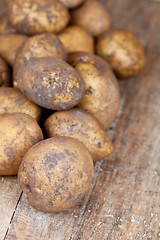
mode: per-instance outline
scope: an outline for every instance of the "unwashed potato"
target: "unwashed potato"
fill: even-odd
[[[146,60],[145,56],[144,51],[139,41],[136,36],[134,36],[131,32],[124,30],[113,30],[99,37],[97,44],[97,51],[98,55],[102,56],[112,67],[118,77],[123,78],[128,78],[134,76],[136,76],[143,68],[145,64]]]
[[[24,113],[29,115],[36,119],[37,121],[40,120],[41,114],[42,111],[40,107],[28,100],[18,89],[6,87],[1,87],[0,90],[0,114],[7,113]]]
[[[114,120],[118,110],[120,102],[120,98],[119,87],[116,79],[109,65],[104,60],[97,56],[90,54],[78,52],[73,53],[69,54],[68,58],[68,62],[79,72],[85,83],[85,94],[83,98],[78,105],[78,107],[83,109],[93,114],[99,121],[102,125],[104,129],[108,128]]]
[[[22,33],[28,35],[32,35],[44,32],[58,33],[59,32],[64,28],[65,28],[69,21],[70,17],[69,18],[69,13],[67,9],[62,3],[57,0],[24,0],[26,1],[18,0],[8,0],[8,17],[11,24],[16,30],[17,32]]]
[[[1,133],[0,142],[0,175],[16,175],[18,172],[19,166],[24,155],[31,146],[40,141],[44,138],[42,132],[35,119],[34,119],[30,116],[26,114],[18,113],[20,114],[0,114],[0,135]]]
[[[71,20],[72,24],[80,26],[87,30],[90,34],[94,36],[98,36],[108,30],[110,26],[110,18],[104,6],[99,3],[99,2],[92,0],[87,0],[78,8],[74,9],[71,13]]]
[[[59,34],[59,37],[65,48],[68,53],[76,51],[81,51],[85,52],[94,53],[94,40],[92,36],[84,29],[78,26],[70,26],[66,28],[65,27],[64,31]]]
[[[0,35],[0,54],[12,67],[14,63],[17,50],[27,38],[26,36],[20,34],[16,34],[12,33],[13,34],[4,34]]]
[[[1,58],[0,59],[0,86],[9,86],[11,85],[10,76],[10,71],[9,67],[5,61]]]
[[[66,210],[76,205],[88,192],[91,188],[93,183],[94,176],[94,172],[93,161],[91,156],[87,148],[79,141],[72,138],[66,137],[55,137],[43,141],[35,145],[26,153],[24,157],[18,173],[18,180],[21,188],[30,205],[36,209],[40,211],[47,212],[57,212]]]
[[[68,8],[74,8],[78,6],[83,2],[85,1],[83,0],[60,0],[60,2],[61,2]]]
[[[34,36],[27,39],[24,43],[18,50],[16,56],[13,73],[13,83],[14,87],[17,87],[17,72],[21,65],[26,63],[30,58],[50,57],[60,58],[64,60],[66,60],[66,52],[61,42],[57,36],[53,34],[49,33],[45,33],[43,34],[39,34]]]
[[[61,136],[65,136],[72,137],[79,140],[80,141],[87,147],[91,154],[94,161],[98,161],[106,157],[112,153],[113,147],[111,142],[107,134],[97,120],[91,114],[86,112],[86,111],[76,108],[67,111],[57,112],[56,112],[49,117],[45,122],[44,127],[44,129],[48,137]]]
[[[55,110],[63,110],[71,108],[79,103],[84,94],[84,82],[79,73],[73,68],[62,60],[57,58],[45,57],[47,58],[33,58],[28,61],[27,64],[22,65],[18,71],[17,78],[18,82],[18,86],[25,96],[32,101],[38,105],[48,109]]]
[[[0,3],[0,34],[13,33],[15,33],[15,29],[10,25],[7,17],[7,8],[6,1],[2,0],[4,1],[1,0]]]

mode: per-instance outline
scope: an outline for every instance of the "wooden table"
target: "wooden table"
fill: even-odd
[[[47,239],[56,240],[111,240],[143,240],[160,240],[160,0],[102,0],[103,4],[108,8],[112,18],[113,26],[123,28],[130,30],[138,36],[145,48],[148,58],[146,67],[139,77],[125,81],[120,82],[122,98],[120,111],[115,122],[109,132],[112,138],[115,147],[114,154],[108,159],[97,163],[95,167],[96,175],[93,189],[77,207],[66,212],[57,214],[48,214],[39,212],[35,210],[29,205],[18,187],[15,177],[0,177],[0,239],[11,240],[49,240]]]

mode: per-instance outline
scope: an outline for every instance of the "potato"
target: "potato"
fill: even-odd
[[[48,109],[55,110],[63,110],[71,108],[79,103],[84,94],[84,81],[76,70],[62,60],[57,58],[45,57],[47,58],[34,58],[30,59],[27,63],[21,66],[17,74],[18,86],[25,96],[32,101],[38,105]]]
[[[36,119],[37,121],[40,119],[42,110],[41,109],[41,108],[28,100],[18,89],[6,87],[1,87],[0,90],[0,114],[7,113],[24,113],[29,115]]]
[[[11,33],[15,33],[15,29],[11,26],[8,20],[7,15],[6,1],[2,1],[2,0],[0,2],[0,34]]]
[[[0,34],[15,33],[16,31],[10,24],[8,21],[6,14],[6,11],[4,11],[4,12],[0,14]]]
[[[107,134],[97,120],[91,114],[86,112],[86,111],[76,108],[69,110],[60,112],[56,112],[51,115],[45,122],[44,127],[44,129],[48,137],[61,136],[65,136],[72,137],[79,140],[80,141],[87,147],[91,154],[94,161],[98,161],[106,157],[112,153],[113,147],[111,142]]]
[[[65,28],[69,21],[70,17],[67,9],[62,3],[57,0],[24,0],[26,1],[18,0],[8,0],[8,17],[11,24],[16,30],[17,32],[28,35],[32,35],[44,32],[58,33],[59,32],[64,28]]]
[[[68,8],[74,8],[78,6],[83,2],[85,1],[83,0],[60,0],[60,2],[61,2]]]
[[[27,38],[27,37],[23,35],[17,34],[11,33],[13,34],[6,34],[0,35],[0,54],[12,67],[14,63],[17,50],[21,45]]]
[[[66,52],[61,42],[57,36],[53,34],[49,33],[45,33],[43,34],[39,34],[29,38],[25,41],[23,45],[19,48],[17,52],[14,66],[13,77],[13,83],[14,87],[17,87],[17,72],[21,65],[26,63],[30,58],[49,57],[62,58],[60,59],[66,60]]]
[[[136,76],[143,68],[145,64],[145,56],[144,51],[137,37],[128,31],[124,30],[113,30],[99,37],[97,44],[97,51],[98,55],[102,56],[112,67],[118,77],[123,78],[128,78],[134,76]]]
[[[10,86],[11,83],[10,78],[10,71],[9,67],[5,61],[1,58],[0,59],[0,86]]]
[[[59,34],[59,37],[65,48],[68,53],[76,51],[82,51],[92,53],[94,53],[94,41],[91,35],[82,28],[77,26],[70,26],[65,29],[64,30],[64,31]]]
[[[0,175],[16,175],[18,172],[19,166],[24,155],[31,146],[40,141],[43,139],[43,135],[41,130],[36,121],[30,116],[26,114],[20,113],[16,114],[0,114],[0,132],[1,136],[0,141]]]
[[[83,98],[78,105],[78,107],[83,109],[93,114],[99,121],[102,125],[104,129],[108,128],[114,120],[118,110],[120,102],[120,98],[119,87],[116,79],[109,65],[101,58],[97,56],[86,53],[76,52],[74,53],[70,53],[68,57],[68,62],[79,72],[83,79],[85,83],[85,94]]]
[[[71,20],[72,24],[80,26],[87,30],[90,34],[94,36],[98,36],[108,30],[110,26],[110,19],[108,14],[106,10],[103,5],[102,6],[99,2],[92,0],[87,0],[78,8],[72,10],[71,15]]]
[[[75,206],[88,192],[91,188],[93,183],[94,175],[94,170],[92,157],[86,147],[79,141],[72,138],[66,137],[55,137],[43,141],[35,145],[26,153],[24,157],[18,173],[18,180],[21,188],[30,205],[36,209],[40,211],[47,212],[57,212],[66,210],[71,207]]]

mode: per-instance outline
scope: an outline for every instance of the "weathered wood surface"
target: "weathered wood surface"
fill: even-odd
[[[11,220],[21,192],[19,186],[18,186],[16,177],[0,177],[0,240],[4,238],[10,222]]]
[[[79,206],[64,213],[54,214],[48,214],[39,212],[30,207],[23,195],[19,202],[5,239],[6,240],[37,240],[41,239],[62,240],[123,240],[131,240],[147,239],[160,240],[160,151],[160,81],[160,3],[155,1],[143,0],[101,0],[108,8],[110,12],[114,26],[127,28],[138,35],[145,47],[148,59],[146,68],[139,77],[125,82],[121,82],[122,100],[122,107],[116,122],[110,132],[115,148],[114,154],[108,160],[97,163],[95,167],[96,171],[95,183],[92,190]]]

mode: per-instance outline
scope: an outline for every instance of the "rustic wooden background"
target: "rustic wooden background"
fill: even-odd
[[[79,206],[64,213],[54,214],[48,214],[39,212],[30,207],[20,190],[17,184],[15,177],[0,177],[0,239],[11,240],[80,240],[131,240],[129,239],[138,240],[160,240],[160,1],[156,0],[100,0],[108,9],[110,13],[114,27],[123,28],[130,30],[138,36],[145,48],[148,58],[146,67],[139,77],[125,81],[120,82],[122,95],[121,108],[115,122],[109,132],[112,138],[115,148],[114,154],[107,160],[103,160],[95,165],[96,173],[94,186],[92,190]]]

